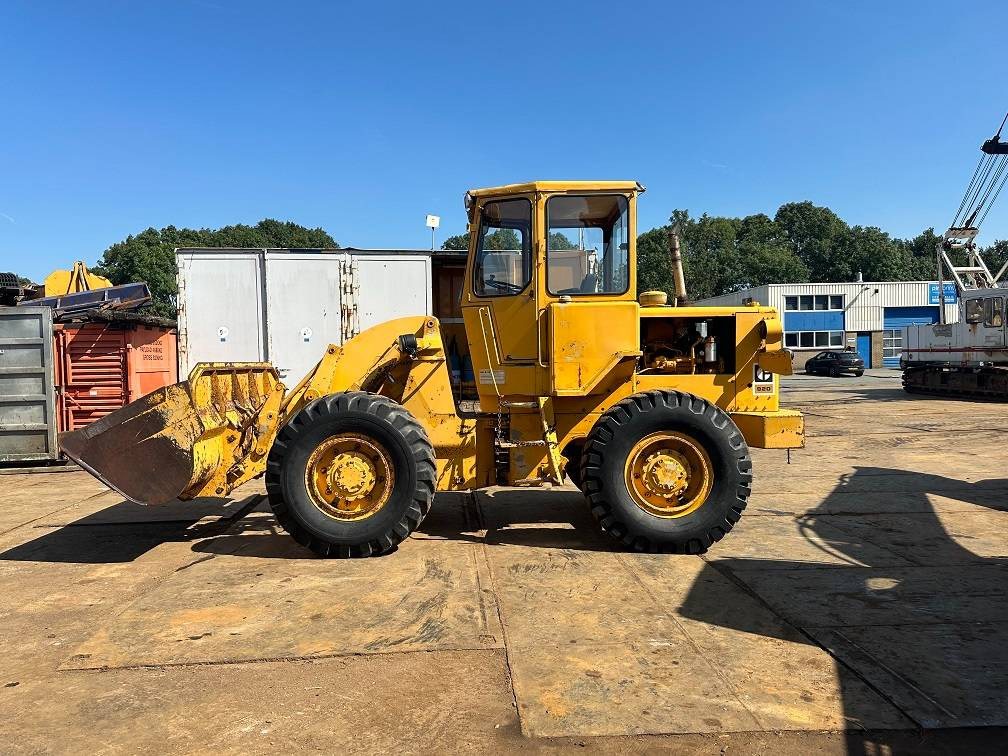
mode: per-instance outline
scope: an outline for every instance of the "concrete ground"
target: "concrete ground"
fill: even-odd
[[[500,750],[703,753],[1003,753],[1008,724],[1008,482],[1004,469],[1003,405],[905,396],[895,371],[871,371],[860,379],[795,377],[786,380],[785,403],[807,412],[808,448],[792,453],[754,450],[754,491],[742,523],[704,558],[623,554],[598,532],[578,491],[497,489],[468,495],[440,495],[421,530],[389,557],[359,561],[316,560],[279,530],[253,485],[229,502],[205,501],[148,509],[126,503],[81,472],[2,475],[7,504],[0,512],[0,746],[4,753],[345,751],[460,752]]]

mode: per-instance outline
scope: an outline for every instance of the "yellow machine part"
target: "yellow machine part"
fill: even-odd
[[[800,412],[784,409],[773,411],[764,411],[755,413],[737,412],[731,414],[732,419],[742,433],[748,445],[758,448],[800,448],[805,446],[804,431],[804,417]]]
[[[112,287],[112,282],[108,279],[89,272],[83,261],[76,261],[72,270],[56,270],[49,274],[45,279],[43,284],[44,290],[43,296],[59,296],[91,290]]]
[[[62,434],[59,442],[65,454],[118,492],[137,503],[152,504],[205,495],[222,495],[263,471],[266,457],[278,427],[279,407],[284,389],[273,366],[260,363],[199,364],[186,381],[159,389],[82,429]]]

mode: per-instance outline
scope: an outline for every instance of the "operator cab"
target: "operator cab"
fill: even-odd
[[[491,409],[504,394],[534,397],[555,393],[558,387],[553,370],[559,354],[551,345],[574,316],[559,318],[558,306],[579,308],[590,303],[596,308],[577,317],[581,330],[567,342],[578,341],[577,358],[588,371],[599,352],[609,360],[614,353],[639,351],[635,278],[635,197],[645,189],[636,182],[536,182],[470,191],[465,197],[470,229],[469,263],[462,295],[462,312],[481,405]],[[584,323],[596,320],[600,335],[588,338]],[[613,343],[618,333],[634,343]]]

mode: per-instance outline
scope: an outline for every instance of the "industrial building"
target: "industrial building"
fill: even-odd
[[[903,346],[903,328],[909,324],[939,323],[940,296],[937,282],[918,281],[900,282],[859,282],[836,283],[769,284],[699,301],[699,305],[738,305],[750,300],[775,307],[782,316],[786,347],[794,353],[794,367],[801,370],[806,360],[825,350],[848,348],[856,350],[865,362],[866,367],[898,367],[900,353]],[[958,304],[954,284],[945,282],[946,322],[958,321]]]

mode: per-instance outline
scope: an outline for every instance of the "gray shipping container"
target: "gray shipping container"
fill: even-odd
[[[319,361],[327,344],[340,344],[370,326],[398,317],[431,314],[432,298],[430,253],[351,250],[208,249],[176,249],[178,269],[178,336],[179,376],[186,376],[198,362],[233,361],[270,361],[290,388]]]
[[[50,307],[0,307],[0,462],[19,462],[52,460],[59,456],[56,437],[52,320]]]

